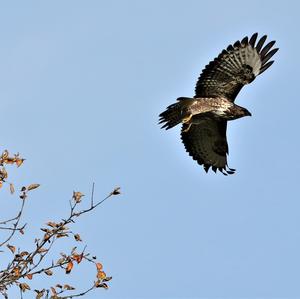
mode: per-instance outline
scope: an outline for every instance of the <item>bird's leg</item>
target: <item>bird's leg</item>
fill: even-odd
[[[186,116],[182,118],[182,123],[187,125],[187,127],[182,131],[184,132],[188,132],[192,124],[192,121],[191,120],[193,115],[191,113]]]
[[[187,128],[182,131],[184,132],[188,132],[190,128],[192,125],[191,121],[190,123],[189,123]]]
[[[191,119],[193,115],[191,114],[189,114],[189,115],[185,117],[182,119],[182,123],[186,123],[190,122]]]

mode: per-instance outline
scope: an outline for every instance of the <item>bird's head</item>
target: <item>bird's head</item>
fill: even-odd
[[[235,119],[247,116],[252,116],[252,115],[246,108],[236,105],[234,105],[234,119]]]
[[[251,116],[253,115],[249,112],[251,111],[249,111],[245,108],[243,108],[244,117],[245,116]]]

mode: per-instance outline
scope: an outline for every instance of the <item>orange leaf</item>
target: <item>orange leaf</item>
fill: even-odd
[[[82,260],[83,256],[83,253],[79,254],[81,255],[75,254],[72,256],[75,261],[79,264]]]
[[[71,261],[69,261],[66,268],[66,274],[69,274],[71,271],[73,267],[73,262]]]
[[[27,274],[26,277],[30,280],[32,280],[33,276],[33,274]]]
[[[106,278],[106,273],[102,271],[98,271],[97,276],[97,278],[102,280],[102,279]]]
[[[102,264],[98,262],[97,264],[96,262],[96,265],[97,271],[101,271],[103,269],[103,265]]]
[[[20,275],[20,269],[17,267],[13,269],[14,275],[17,277],[21,276]]]
[[[12,164],[16,162],[16,160],[14,158],[8,157],[2,161],[4,162],[2,163],[8,164]]]

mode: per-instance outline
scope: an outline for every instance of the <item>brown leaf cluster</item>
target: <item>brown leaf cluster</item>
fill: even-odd
[[[96,264],[95,262],[97,272],[96,275],[97,281],[96,279],[95,286],[97,288],[101,288],[108,289],[109,287],[107,283],[105,283],[109,281],[113,278],[111,277],[106,276],[106,274],[103,270],[103,265],[101,263],[97,262]]]
[[[61,238],[74,237],[73,241],[82,242],[81,236],[77,233],[73,233],[72,225],[78,217],[83,214],[91,211],[112,195],[116,195],[120,194],[120,187],[113,190],[104,200],[94,203],[92,198],[90,207],[77,211],[78,203],[80,203],[84,195],[80,192],[73,192],[72,200],[70,202],[70,214],[68,218],[57,221],[48,221],[44,226],[40,228],[43,233],[41,237],[35,239],[34,243],[35,247],[31,250],[25,251],[18,248],[7,241],[3,243],[13,256],[12,260],[8,265],[6,269],[0,270],[0,293],[6,298],[6,292],[8,288],[14,285],[19,287],[21,293],[31,290],[34,279],[37,275],[55,276],[57,271],[63,270],[65,274],[71,274],[74,268],[80,268],[80,265],[83,261],[93,263],[96,267],[96,279],[90,288],[85,291],[70,295],[67,293],[76,289],[72,286],[67,284],[59,283],[53,286],[39,290],[35,289],[35,298],[39,299],[50,298],[54,299],[63,298],[70,298],[82,296],[96,288],[100,288],[109,289],[108,283],[112,278],[103,271],[103,266],[100,262],[96,262],[96,258],[85,252],[86,245],[82,251],[78,253],[76,246],[71,250],[69,254],[61,253],[61,257],[55,262],[49,260],[52,245]],[[28,192],[39,187],[39,184],[31,184],[21,188],[22,209],[16,217],[12,219],[18,222],[12,222],[13,231],[18,231],[23,235],[25,226],[18,226],[23,207],[26,202],[25,200],[28,196]],[[9,164],[18,163],[17,160],[14,163],[9,157],[9,153],[5,152],[0,159],[0,171],[1,169],[1,159]],[[15,192],[14,184],[10,184],[10,188],[11,194]],[[0,173],[0,183],[2,182]],[[17,155],[15,159],[18,159]]]
[[[80,203],[81,202],[81,198],[85,195],[80,192],[73,191],[73,199],[76,203]]]
[[[26,159],[21,158],[19,154],[19,153],[12,155],[6,150],[4,150],[0,157],[0,189],[3,185],[3,183],[5,183],[8,177],[8,173],[6,170],[5,166],[14,164],[18,167],[20,167]],[[14,191],[14,187],[12,183],[10,183],[10,191],[13,195]]]

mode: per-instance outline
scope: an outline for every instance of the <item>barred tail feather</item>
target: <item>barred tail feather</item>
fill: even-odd
[[[187,117],[186,112],[188,107],[195,99],[191,98],[187,98],[181,97],[176,100],[179,101],[167,107],[167,109],[159,115],[159,124],[163,124],[164,125],[160,128],[164,128],[167,130],[177,125],[182,122],[182,120],[186,115]]]

